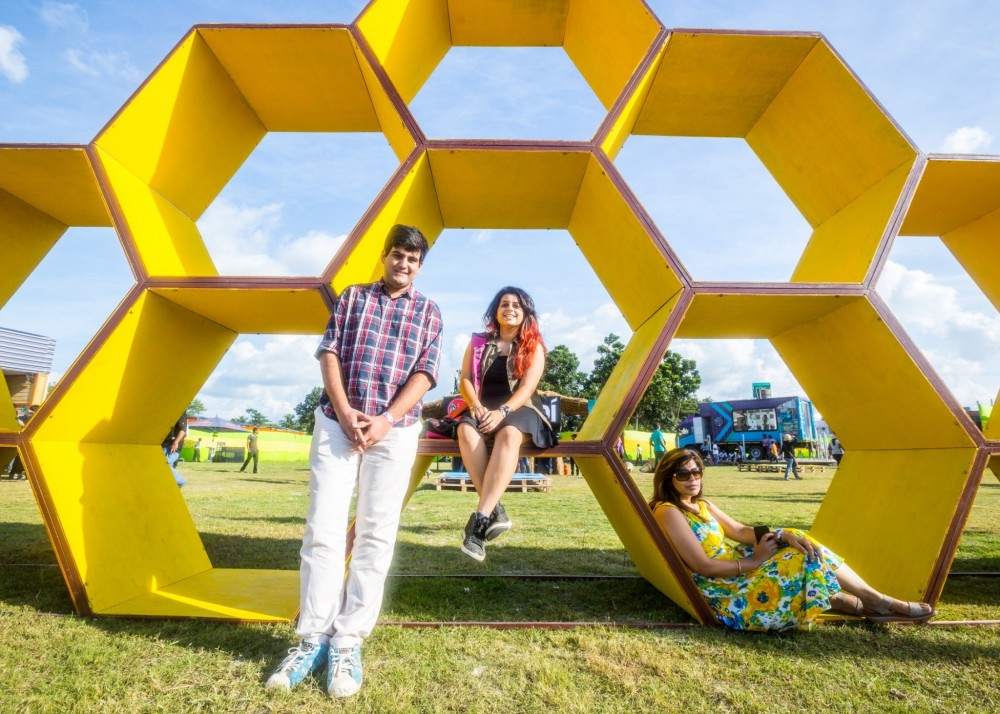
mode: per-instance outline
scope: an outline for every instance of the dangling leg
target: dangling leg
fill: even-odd
[[[492,454],[487,465],[477,510],[481,513],[489,515],[500,500],[510,483],[516,470],[520,447],[523,442],[531,438],[513,426],[505,426],[496,432]]]

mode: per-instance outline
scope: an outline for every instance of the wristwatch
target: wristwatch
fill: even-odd
[[[502,405],[497,408],[497,411],[501,414],[502,418],[506,418],[512,411],[510,407],[506,405]]]

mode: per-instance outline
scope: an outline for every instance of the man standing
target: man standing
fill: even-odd
[[[651,433],[649,443],[654,462],[652,467],[655,469],[666,450],[666,440],[665,435],[661,430],[659,424],[656,424],[653,432]]]
[[[785,434],[781,449],[782,455],[786,463],[786,468],[784,478],[787,481],[793,472],[796,480],[803,479],[799,474],[796,460],[794,440],[792,434]]]
[[[289,689],[326,664],[326,689],[331,696],[344,697],[356,694],[362,683],[361,645],[376,623],[419,436],[420,398],[436,384],[442,325],[437,305],[413,289],[412,282],[421,269],[429,245],[419,229],[396,224],[389,232],[381,257],[383,276],[378,282],[347,287],[338,298],[318,351],[324,385],[310,451],[311,498],[301,552],[300,583],[300,613],[296,631],[301,640],[267,681],[266,688]],[[358,489],[352,556],[344,578],[348,515],[355,485]]]
[[[258,457],[259,453],[258,446],[258,427],[254,426],[251,434],[248,435],[246,447],[247,453],[246,458],[240,470],[241,473],[244,472],[251,459],[253,460],[253,473],[258,474]]]

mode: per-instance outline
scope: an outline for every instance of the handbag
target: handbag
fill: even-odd
[[[466,412],[468,404],[459,396],[445,398],[445,412],[447,416],[440,419],[436,418],[429,418],[425,420],[426,430],[426,438],[455,439],[459,418]]]

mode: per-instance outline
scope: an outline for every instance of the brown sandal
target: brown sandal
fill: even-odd
[[[908,602],[894,599],[884,595],[881,602],[878,606],[864,609],[864,616],[868,621],[882,623],[912,623],[919,624],[927,621],[936,614],[936,610],[928,603]]]
[[[838,614],[860,617],[864,617],[864,606],[860,599],[852,594],[842,591],[833,596],[830,600],[831,605],[830,612]]]

